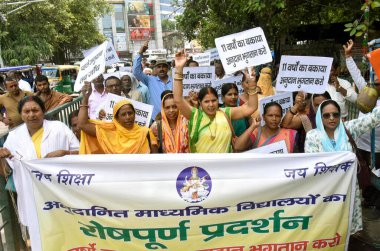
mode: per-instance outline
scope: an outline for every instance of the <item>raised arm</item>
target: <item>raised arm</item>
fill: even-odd
[[[236,151],[242,152],[243,151],[249,150],[252,146],[253,143],[251,139],[251,135],[255,129],[259,127],[260,125],[260,119],[258,118],[256,118],[252,120],[252,124],[248,127],[246,131],[235,140],[235,144],[234,146]]]
[[[175,69],[174,84],[173,89],[174,101],[183,116],[189,120],[191,116],[192,112],[192,108],[188,102],[184,99],[183,94],[183,69],[185,64],[187,60],[185,52],[182,50],[175,55]]]
[[[289,129],[299,130],[298,129],[302,128],[302,122],[299,116],[297,116],[297,114],[302,103],[303,101],[304,103],[304,93],[300,92],[296,96],[294,105],[289,109],[282,120],[281,125],[281,127]]]
[[[149,87],[149,76],[143,73],[142,63],[143,53],[148,49],[148,45],[149,41],[146,41],[142,46],[139,51],[139,53],[137,57],[135,59],[133,63],[133,74],[137,79],[145,84]]]
[[[248,84],[248,102],[242,106],[236,107],[231,108],[231,118],[232,120],[236,120],[251,116],[257,109],[258,107],[258,92],[259,94],[261,88],[257,87],[256,78],[251,78],[251,77],[246,69],[243,80],[244,81]]]
[[[88,104],[89,97],[91,94],[92,90],[91,85],[89,82],[85,82],[85,84],[82,89],[83,98],[82,103],[80,106],[78,117],[78,127],[82,130],[87,134],[91,136],[96,137],[96,129],[95,125],[89,122],[88,119],[89,119],[88,112],[89,105]]]
[[[360,71],[357,66],[352,57],[352,48],[354,44],[354,43],[351,38],[347,43],[346,45],[343,45],[344,51],[345,52],[346,64],[348,70],[353,80],[359,91],[360,92],[367,84],[365,80],[362,76]]]

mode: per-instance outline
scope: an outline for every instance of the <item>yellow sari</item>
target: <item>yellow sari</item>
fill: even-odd
[[[148,137],[150,138],[151,145],[157,144],[155,137],[148,127],[141,127],[135,123],[132,129],[127,129],[120,124],[116,119],[116,112],[124,105],[132,105],[129,101],[125,100],[117,102],[113,108],[113,118],[112,122],[106,122],[94,120],[88,120],[96,126],[96,137],[88,136],[82,129],[80,147],[79,153],[82,154],[145,154],[150,153],[150,147]]]
[[[36,133],[35,132],[31,138],[34,145],[35,150],[36,152],[37,158],[42,158],[41,153],[41,147],[43,134],[44,130],[42,126]]]

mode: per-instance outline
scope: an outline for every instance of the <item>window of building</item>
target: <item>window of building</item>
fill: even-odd
[[[116,30],[117,33],[123,33],[125,32],[125,28],[124,11],[124,5],[122,4],[114,4],[114,7]]]

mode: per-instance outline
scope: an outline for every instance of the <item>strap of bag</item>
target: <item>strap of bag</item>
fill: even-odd
[[[162,129],[162,122],[161,120],[157,120],[157,126],[158,134],[159,146],[158,151],[159,153],[163,153],[163,144]]]

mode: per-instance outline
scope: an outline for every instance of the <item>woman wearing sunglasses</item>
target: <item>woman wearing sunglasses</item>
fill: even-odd
[[[343,123],[341,119],[341,113],[339,105],[334,100],[325,100],[319,107],[316,116],[316,128],[307,133],[305,143],[305,152],[308,153],[345,151],[353,151],[353,148],[350,143],[348,134],[347,134],[346,130],[351,134],[353,139],[356,140],[361,135],[380,124],[380,107],[376,107],[372,112],[360,118],[348,121]],[[363,229],[362,224],[362,217],[360,195],[358,184],[356,187],[353,217],[352,221],[351,234]]]

